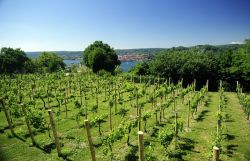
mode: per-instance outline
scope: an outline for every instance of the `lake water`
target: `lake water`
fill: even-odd
[[[121,67],[122,71],[127,72],[138,63],[140,62],[137,61],[125,61],[121,62]],[[72,65],[73,64],[79,64],[80,62],[80,60],[64,60],[64,63],[68,66]]]
[[[130,71],[128,70],[130,69],[135,66],[135,65],[139,63],[139,61],[125,61],[121,62],[121,66],[120,64],[122,71],[126,72]]]

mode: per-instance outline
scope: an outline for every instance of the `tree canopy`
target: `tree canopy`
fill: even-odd
[[[20,49],[16,49],[3,47],[1,50],[0,55],[0,74],[4,74],[3,73],[7,74],[18,73],[22,73],[26,72],[26,65],[27,67],[29,63],[30,65],[30,61],[29,59],[26,55],[25,52]]]
[[[181,47],[174,48],[168,49],[158,54],[151,60],[135,66],[131,71],[136,74],[145,75],[149,74],[152,75],[159,75],[159,76],[172,79],[172,81],[176,82],[182,78],[184,85],[190,84],[195,78],[199,89],[209,80],[210,90],[217,90],[219,80],[223,80],[225,82],[224,86],[229,90],[235,90],[236,81],[239,81],[246,89],[250,89],[250,40],[246,40],[244,45],[221,46],[201,45],[189,48]]]
[[[118,57],[114,49],[112,48],[107,44],[105,44],[101,41],[95,41],[94,43],[90,45],[84,50],[83,55],[84,62],[86,66],[90,68],[96,73],[101,70],[105,70],[110,72],[113,73],[117,65],[120,65],[120,60],[119,62]]]
[[[63,58],[59,57],[56,53],[50,52],[42,52],[41,54],[36,60],[38,66],[38,70],[44,72],[53,72],[58,71],[64,69],[65,69],[66,64],[63,62]]]

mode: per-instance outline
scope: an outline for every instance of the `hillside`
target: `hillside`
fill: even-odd
[[[6,114],[4,110],[0,111],[0,160],[6,161],[33,160],[47,161],[68,160],[91,160],[86,125],[83,124],[85,119],[89,120],[96,160],[108,160],[137,161],[140,152],[138,148],[138,131],[144,131],[145,160],[155,161],[172,160],[180,161],[185,160],[196,161],[211,160],[213,144],[221,148],[220,160],[245,161],[250,159],[249,139],[250,135],[250,126],[243,109],[241,108],[242,102],[240,98],[243,93],[224,92],[223,86],[218,92],[207,92],[208,86],[204,86],[200,91],[194,91],[194,83],[186,88],[182,88],[179,83],[175,85],[171,83],[162,83],[166,80],[160,78],[142,77],[138,83],[139,77],[122,76],[109,78],[85,73],[78,74],[74,73],[69,77],[65,77],[65,72],[57,75],[52,74],[44,75],[30,75],[23,77],[17,77],[21,84],[19,94],[25,96],[22,101],[28,114],[20,110],[18,95],[12,93],[17,91],[18,81],[0,80],[8,90],[4,99],[3,109],[7,108],[10,114]],[[52,128],[56,130],[61,148],[61,158],[58,158]],[[49,108],[54,114],[55,129],[50,124],[51,118],[48,113]],[[28,80],[34,80],[33,92],[24,89],[29,89],[31,85]],[[31,132],[35,141],[35,146],[32,147]],[[82,87],[88,87],[88,91],[81,92]],[[11,122],[6,121],[7,115],[11,118]],[[31,130],[30,132],[27,127],[29,123]],[[148,81],[155,82],[151,86]],[[29,122],[24,122],[27,117]],[[216,123],[220,120],[220,126]],[[137,88],[138,96],[135,94]]]
[[[115,50],[118,56],[127,55],[148,55],[149,58],[151,58],[156,54],[160,53],[164,51],[175,50],[175,51],[178,50],[180,51],[192,49],[195,51],[198,51],[203,52],[208,50],[209,51],[217,52],[228,49],[235,50],[242,45],[236,44],[228,44],[224,45],[219,45],[215,46],[209,45],[198,45],[190,47],[183,47],[183,46],[168,48],[150,48],[130,49],[117,49]],[[83,51],[53,51],[65,59],[75,60],[80,58],[81,60]],[[35,58],[39,56],[39,54],[43,51],[35,51],[33,52],[27,52],[25,53],[29,56],[27,57]]]

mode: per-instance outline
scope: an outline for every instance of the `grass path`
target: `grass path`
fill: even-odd
[[[225,110],[228,115],[229,115],[230,119],[229,121],[225,123],[228,131],[226,146],[226,151],[228,156],[229,156],[228,160],[239,161],[249,161],[250,159],[250,125],[248,121],[247,121],[242,109],[240,108],[238,99],[235,93],[227,93],[226,95],[228,99],[228,106],[226,110]]]
[[[191,119],[191,125],[190,123],[191,131],[184,134],[185,136],[186,137],[194,141],[195,141],[194,149],[189,153],[187,155],[184,159],[187,160],[200,160],[208,160],[208,159],[210,155],[210,151],[212,143],[213,136],[216,129],[216,120],[215,111],[217,110],[218,104],[218,93],[209,93],[208,98],[209,96],[208,103],[208,107],[202,107],[198,113],[198,118],[200,119],[194,120]]]
[[[226,93],[227,100],[227,107],[222,112],[228,116],[226,120],[222,124],[223,128],[223,132],[222,151],[220,157],[221,160],[234,161],[250,161],[250,125],[245,116],[239,105],[238,99],[235,93]],[[209,102],[208,107],[202,107],[202,110],[198,113],[200,113],[200,117],[199,121],[192,120],[191,125],[191,132],[184,134],[184,136],[195,141],[194,149],[185,156],[184,160],[210,160],[211,156],[211,150],[213,141],[215,136],[216,128],[216,113],[218,105],[218,97],[219,99],[218,93],[209,92]]]
[[[0,160],[3,161],[29,161],[48,160],[48,161],[52,160],[50,155],[45,154],[40,150],[34,147],[28,147],[30,146],[26,143],[24,143],[18,139],[14,137],[10,139],[5,135],[0,135]]]

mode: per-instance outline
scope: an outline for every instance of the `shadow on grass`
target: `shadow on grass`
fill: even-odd
[[[1,148],[0,150],[0,160],[3,161],[7,161],[6,157],[3,151],[2,150]]]
[[[0,129],[0,133],[3,134],[4,133],[4,129]]]
[[[232,119],[232,115],[226,114],[225,117],[224,122],[235,122],[233,118]]]
[[[167,124],[163,122],[159,122],[157,126],[162,127],[163,127]]]
[[[185,159],[182,158],[189,153],[187,152],[190,151],[198,153],[200,152],[193,151],[194,147],[194,145],[196,142],[191,139],[187,138],[178,138],[178,148],[169,150],[166,151],[166,153],[170,159],[171,161],[173,160],[177,161],[181,161]]]
[[[93,146],[96,148],[100,147],[104,144],[101,142],[101,140],[97,141],[95,141],[93,142]]]
[[[235,135],[227,134],[223,134],[225,138],[227,141],[234,140],[235,139]]]
[[[39,145],[37,144],[33,146],[44,152],[45,153],[46,153],[50,154],[52,150],[52,149],[56,149],[56,144],[55,143],[52,143],[48,144],[42,147]],[[71,151],[70,153],[62,153],[60,157],[67,161],[72,161],[72,159],[67,158],[71,155],[72,155]],[[61,144],[60,143],[60,147],[62,147],[65,145]]]
[[[195,120],[198,122],[202,122],[205,118],[206,114],[210,111],[208,110],[203,110],[198,116]]]
[[[23,142],[25,142],[27,141],[23,138],[14,133],[11,137],[11,135],[8,135],[9,138],[14,137],[18,139]]]
[[[151,132],[149,133],[151,137],[157,137],[159,131],[159,127],[155,126],[154,126]]]
[[[193,140],[188,138],[180,138],[181,143],[180,144],[180,148],[183,150],[192,151],[194,148],[194,144],[197,143]]]
[[[43,147],[43,148],[39,146],[35,146],[47,153],[51,153],[52,149],[55,149],[56,147],[55,143],[52,143],[48,144],[44,146]]]
[[[232,156],[235,150],[236,152],[238,145],[230,144],[231,145],[227,145],[226,148],[226,152],[227,156],[232,157]]]
[[[139,157],[137,155],[138,150],[138,146],[137,146],[130,144],[129,143],[129,148],[125,155],[125,156],[124,160],[127,161],[138,161]]]

